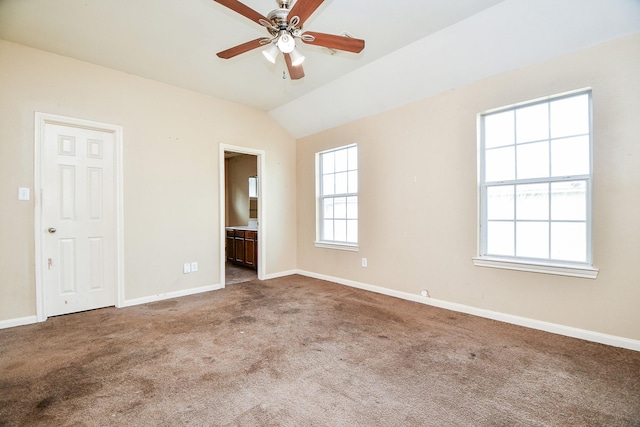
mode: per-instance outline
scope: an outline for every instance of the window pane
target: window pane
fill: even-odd
[[[351,170],[355,170],[358,168],[357,147],[358,146],[355,146],[348,149],[348,169]]]
[[[346,198],[344,197],[339,197],[334,199],[334,218],[342,219],[346,218],[347,214]]]
[[[335,218],[334,217],[334,199],[332,198],[326,198],[328,199],[323,199],[323,217],[329,219]]]
[[[334,223],[334,239],[335,241],[346,242],[347,240],[347,221],[345,220],[335,220]]]
[[[358,213],[358,170],[357,145],[345,147],[319,154],[322,173],[317,178],[320,182],[320,207],[317,220],[320,228],[318,239],[329,242],[343,242],[357,243]]]
[[[516,110],[516,129],[517,141],[518,143],[542,140],[549,138],[549,120],[548,103],[544,103]]]
[[[323,223],[322,236],[321,240],[334,240],[333,224],[333,220],[324,220]]]
[[[589,136],[583,136],[581,137],[569,138],[551,141],[551,153],[552,161],[551,168],[552,176],[564,176],[589,174],[590,167],[589,152]]]
[[[551,220],[586,220],[586,212],[587,208],[586,197],[587,186],[585,181],[572,181],[568,182],[559,182],[551,184]]]
[[[358,172],[356,171],[351,171],[349,172],[348,173],[348,193],[357,193],[358,191]]]
[[[355,220],[350,220],[348,221],[347,222],[347,237],[346,241],[350,243],[357,243],[358,241],[358,222]]]
[[[500,111],[481,115],[481,207],[481,248],[489,255],[569,262],[590,262],[590,237],[591,157],[591,98],[590,91],[576,95],[564,96],[544,101],[535,101],[523,106],[506,108]]]
[[[336,194],[343,194],[347,193],[348,187],[348,173],[346,172],[340,172],[342,173],[337,173],[333,176],[335,176],[335,190]]]
[[[358,198],[356,197],[348,197],[347,200],[347,218],[350,219],[357,219],[358,217]]]
[[[549,154],[548,141],[526,144],[517,146],[517,178],[519,179],[540,178],[549,176]]]
[[[514,222],[506,222],[488,221],[487,238],[487,254],[493,255],[514,256]]]
[[[586,223],[581,222],[577,223],[551,223],[552,238],[551,243],[551,254],[552,258],[561,260],[581,262],[586,262]]]
[[[249,193],[249,197],[252,198],[258,198],[258,194],[257,177],[249,177],[248,179]]]
[[[322,194],[323,196],[336,194],[335,193],[334,184],[334,177],[333,173],[328,175],[323,175]]]
[[[514,147],[512,146],[503,148],[488,150],[485,155],[485,173],[487,182],[510,180],[515,178],[515,170]]]
[[[551,126],[551,137],[554,138],[577,135],[585,134],[589,133],[589,98],[587,94],[567,98],[551,102],[550,106]]]
[[[323,174],[333,173],[334,171],[334,152],[328,152],[330,153],[325,153],[321,155],[322,171]]]
[[[484,138],[485,148],[489,148],[515,144],[514,143],[514,137],[515,133],[514,128],[514,111],[507,111],[507,112],[492,114],[484,116]]]
[[[549,258],[549,224],[546,222],[518,222],[516,225],[516,256],[532,258],[541,258],[545,259]]]
[[[500,220],[498,219],[507,220],[514,219],[514,213],[515,209],[514,200],[514,186],[496,186],[496,187],[487,187],[487,218],[490,220]]]
[[[344,149],[333,152],[335,155],[335,172],[339,172],[346,171],[348,168],[348,150]]]
[[[538,184],[516,185],[516,218],[519,220],[545,220],[549,218],[549,184],[548,183]]]

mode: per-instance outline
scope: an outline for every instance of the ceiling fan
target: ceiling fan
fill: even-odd
[[[365,41],[360,39],[343,36],[308,31],[303,32],[302,28],[304,23],[325,0],[297,0],[290,10],[291,0],[277,0],[279,7],[271,12],[265,17],[244,4],[236,0],[213,0],[218,3],[265,27],[271,36],[255,39],[217,53],[218,57],[225,59],[231,58],[259,47],[266,47],[262,54],[271,62],[275,63],[278,53],[282,52],[289,72],[290,78],[294,80],[304,77],[304,72],[302,65],[304,57],[296,48],[296,38],[307,44],[321,46],[331,49],[359,53],[364,49]]]

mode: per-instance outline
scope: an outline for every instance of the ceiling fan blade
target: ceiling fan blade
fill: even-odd
[[[291,80],[295,80],[303,78],[305,74],[302,65],[294,66],[293,67],[292,61],[289,54],[285,53],[284,55],[286,64],[288,69]]]
[[[308,41],[303,37],[302,39],[304,43],[340,50],[356,53],[361,52],[365,46],[365,40],[343,36],[313,32],[306,32],[302,35],[308,35],[313,36],[314,40]]]
[[[217,53],[217,56],[223,59],[229,59],[238,55],[265,45],[261,42],[266,38],[257,38],[259,39],[252,40],[228,49]]]
[[[236,12],[257,23],[261,25],[260,20],[262,19],[269,22],[267,18],[262,15],[244,4],[236,0],[213,0],[216,2]]]
[[[300,19],[299,24],[296,26],[301,27],[304,23],[315,11],[323,2],[325,0],[297,0],[293,7],[289,13],[289,17],[298,16]]]

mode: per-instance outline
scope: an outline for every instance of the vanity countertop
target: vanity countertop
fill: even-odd
[[[254,231],[258,231],[258,227],[244,226],[230,226],[225,228],[228,230],[235,230]]]

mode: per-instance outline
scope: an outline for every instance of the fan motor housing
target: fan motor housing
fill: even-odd
[[[284,8],[280,8],[272,11],[268,14],[267,18],[277,27],[281,29],[284,29],[288,27],[288,19],[289,9]]]

